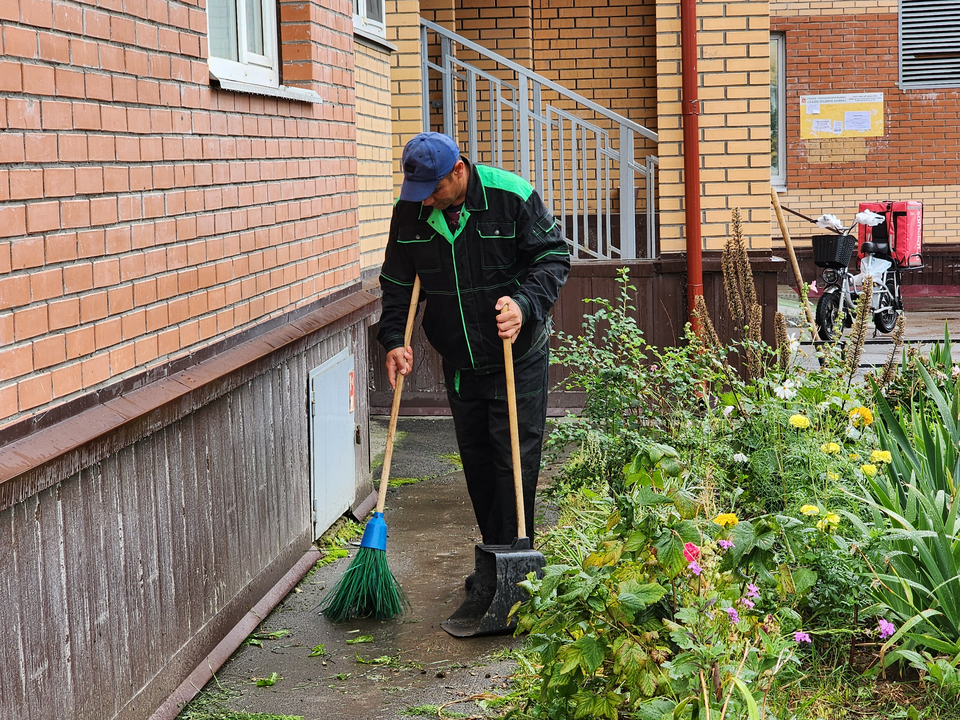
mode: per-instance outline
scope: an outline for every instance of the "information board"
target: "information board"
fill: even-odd
[[[802,139],[853,137],[878,137],[884,135],[883,93],[867,93],[861,94],[809,95],[800,96],[800,135]]]

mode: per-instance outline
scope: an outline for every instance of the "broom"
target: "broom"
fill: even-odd
[[[388,567],[386,556],[387,525],[382,517],[387,490],[404,376],[398,373],[396,379],[377,503],[373,517],[366,525],[359,550],[346,571],[321,604],[321,613],[332,622],[340,622],[352,618],[372,616],[379,619],[387,619],[402,613],[409,603],[404,592]],[[420,293],[420,279],[417,275],[413,287],[402,347],[409,347]]]

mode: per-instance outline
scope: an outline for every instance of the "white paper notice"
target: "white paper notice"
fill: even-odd
[[[842,135],[844,131],[844,121],[833,121],[833,133],[837,135]]]
[[[806,114],[811,115],[820,114],[820,104],[816,102],[812,102],[808,100],[806,104]]]
[[[823,120],[812,120],[812,132],[817,133],[830,133],[832,130],[832,124],[830,120],[825,119]]]
[[[871,116],[869,111],[846,111],[844,114],[844,123],[847,130],[865,132],[871,130]]]

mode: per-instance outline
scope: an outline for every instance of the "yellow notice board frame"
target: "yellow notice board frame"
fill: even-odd
[[[853,137],[879,137],[884,135],[884,123],[883,92],[878,93],[819,95],[804,95],[800,97],[800,139],[819,139]]]

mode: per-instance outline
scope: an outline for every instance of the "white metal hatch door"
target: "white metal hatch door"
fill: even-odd
[[[345,349],[309,373],[311,473],[311,497],[315,537],[319,537],[354,503],[356,492],[355,465],[355,428],[354,356]]]

